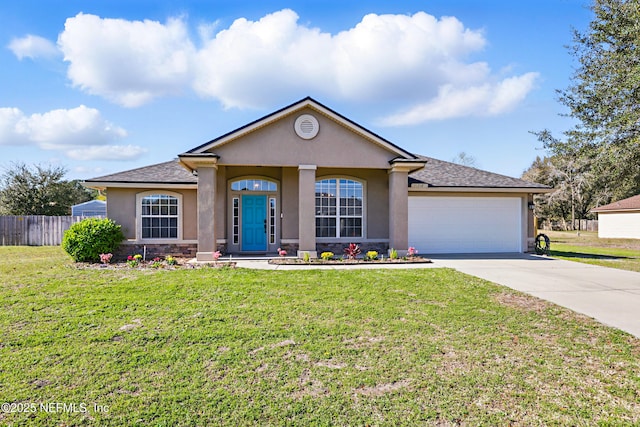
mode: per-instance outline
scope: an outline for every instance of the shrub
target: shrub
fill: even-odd
[[[371,260],[372,261],[377,259],[379,254],[378,253],[377,251],[368,251],[365,256],[366,261],[367,260]]]
[[[389,252],[389,258],[393,260],[397,259],[398,257],[398,251],[393,248],[391,248]]]
[[[344,251],[345,255],[350,259],[355,259],[357,255],[361,254],[361,250],[358,245],[354,243],[350,243],[349,247],[345,248]]]
[[[114,252],[124,238],[120,225],[109,219],[103,219],[89,218],[74,224],[63,234],[62,247],[76,262],[96,262],[100,260],[100,255]]]
[[[334,257],[334,253],[329,251],[326,251],[321,253],[321,258],[326,261],[327,261],[333,258]]]

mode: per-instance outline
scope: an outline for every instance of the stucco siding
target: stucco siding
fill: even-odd
[[[601,238],[627,238],[640,239],[640,212],[624,212],[608,213],[600,212],[598,215],[598,236]]]
[[[143,188],[107,188],[108,199],[107,208],[107,216],[122,226],[123,232],[127,240],[136,240],[136,197],[138,193],[149,191],[156,191],[161,194],[164,190],[151,190]],[[174,193],[178,193],[182,195],[182,224],[183,240],[197,240],[197,199],[195,190],[170,190]]]
[[[136,236],[136,194],[142,189],[118,188],[107,188],[107,217],[111,219],[122,226],[122,230],[127,240],[135,240]]]
[[[281,210],[282,214],[281,227],[281,239],[298,239],[298,233],[299,227],[298,218],[299,214],[298,209],[298,195],[299,193],[298,172],[297,168],[282,168]]]
[[[310,109],[305,109],[246,135],[240,140],[232,141],[220,146],[214,147],[211,151],[220,156],[219,164],[230,165],[255,165],[296,167],[301,164],[311,164],[323,167],[372,168],[389,169],[389,161],[398,155],[373,143],[362,136],[350,131],[336,122]],[[320,130],[317,136],[310,140],[304,140],[297,136],[294,129],[294,121],[302,114],[312,114],[319,122]]]

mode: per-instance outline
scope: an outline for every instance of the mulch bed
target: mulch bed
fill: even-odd
[[[142,261],[136,266],[129,265],[126,261],[120,262],[113,262],[108,264],[94,263],[75,263],[72,267],[79,269],[99,269],[118,270],[122,269],[127,270],[167,270],[190,269],[217,268],[236,268],[237,263],[224,261],[205,263],[189,263],[187,258],[176,258],[177,264],[170,265],[165,262],[162,262],[154,265],[154,261]]]
[[[282,265],[343,265],[366,264],[378,265],[395,264],[433,263],[431,259],[416,256],[411,257],[392,259],[387,258],[375,260],[366,260],[358,258],[356,259],[333,259],[329,260],[317,259],[313,259],[307,262],[302,259],[294,258],[273,258],[268,261],[269,264]]]

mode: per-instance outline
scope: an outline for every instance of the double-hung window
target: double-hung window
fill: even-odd
[[[140,217],[141,225],[141,239],[178,239],[179,221],[179,198],[175,196],[166,194],[152,194],[141,197],[140,202],[141,213]]]
[[[363,184],[358,181],[342,178],[332,178],[315,181],[316,238],[363,238],[363,205],[364,199]]]

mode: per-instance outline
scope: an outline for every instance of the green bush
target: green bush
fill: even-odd
[[[90,218],[74,224],[65,232],[62,242],[62,248],[77,262],[96,262],[100,260],[100,254],[114,252],[124,238],[122,231],[120,226],[110,219],[102,219]]]

